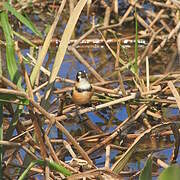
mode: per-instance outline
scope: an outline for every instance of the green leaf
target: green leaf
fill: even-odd
[[[45,161],[51,170],[54,170],[59,172],[66,176],[70,176],[71,174],[71,172],[64,167],[52,161]]]
[[[15,95],[13,94],[8,94],[0,93],[0,103],[4,104],[10,102],[11,104],[13,100],[14,101],[18,99],[19,99],[19,103],[17,104],[25,105],[29,105],[29,100]]]
[[[10,78],[20,89],[21,87],[21,76],[19,72],[18,71],[18,67],[16,63],[15,54],[14,46],[14,42],[12,38],[12,30],[10,25],[8,21],[8,15],[4,12],[3,11],[0,15],[1,19],[1,23],[3,31],[5,36],[6,42],[6,56],[7,66]]]
[[[164,170],[163,171],[158,178],[158,180],[179,180],[180,178],[180,166],[178,165],[173,165],[169,167]]]
[[[18,33],[14,31],[13,32],[14,36],[15,35],[29,45],[35,48],[38,47],[34,44],[24,36],[23,36]]]
[[[19,120],[19,118],[23,110],[23,106],[21,105],[19,105],[17,106],[11,121],[10,120],[10,124],[7,130],[6,134],[5,139],[9,139],[12,138],[12,137],[14,130],[16,127]]]
[[[152,155],[150,155],[146,162],[146,163],[143,169],[140,174],[139,180],[152,180]]]
[[[136,66],[131,60],[129,61],[130,67],[130,71],[135,75],[137,75],[136,70]]]
[[[53,161],[50,161],[38,159],[39,160],[32,161],[27,168],[21,175],[19,178],[19,180],[21,180],[26,179],[24,178],[28,175],[27,174],[32,167],[36,165],[45,166],[47,165],[51,170],[54,170],[59,172],[66,176],[70,176],[71,174],[71,172],[64,167],[58,164]]]
[[[36,161],[32,161],[29,165],[21,175],[19,178],[19,180],[21,180],[25,179],[27,175],[31,168],[37,164],[37,162]]]
[[[26,26],[33,32],[38,36],[42,38],[42,35],[35,26],[28,18],[23,16],[23,15],[16,11],[17,10],[13,8],[9,3],[5,2],[4,4],[4,8],[10,12],[22,23]]]

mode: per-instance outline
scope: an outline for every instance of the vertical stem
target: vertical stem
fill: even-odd
[[[3,105],[0,101],[0,140],[3,140]],[[3,177],[2,170],[3,151],[2,145],[0,145],[0,177]],[[0,52],[0,76],[2,76],[2,64],[1,49]]]
[[[0,139],[2,142],[3,138],[3,105],[4,104],[0,103]],[[4,146],[0,145],[0,177],[3,177],[2,165],[3,159],[3,147]]]
[[[147,91],[149,91],[150,84],[149,77],[149,61],[147,55],[146,57],[146,79]]]
[[[136,75],[138,72],[137,60],[138,56],[138,25],[137,18],[136,5],[135,6],[135,29],[136,33],[135,46],[135,62],[134,67]]]

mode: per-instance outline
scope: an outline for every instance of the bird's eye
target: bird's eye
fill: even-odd
[[[83,73],[80,71],[79,70],[78,75],[81,75]]]

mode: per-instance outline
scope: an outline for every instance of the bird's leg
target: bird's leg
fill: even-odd
[[[79,111],[80,107],[76,105],[75,104],[76,107],[75,112],[79,120],[79,122],[82,122],[83,119],[82,118],[80,114],[79,115]]]
[[[66,113],[67,118],[71,119],[75,119],[75,117],[78,117],[78,122],[83,120],[82,119],[82,118],[80,114],[79,113],[80,106],[76,105],[75,104],[75,109],[73,109],[70,113]]]
[[[93,104],[91,103],[93,102],[90,102],[82,106],[85,108],[87,108],[91,107],[95,110],[94,111],[96,110],[96,106]]]

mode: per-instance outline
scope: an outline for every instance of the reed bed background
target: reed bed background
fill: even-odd
[[[19,1],[1,2],[0,25],[1,32],[0,46],[0,117],[1,121],[0,132],[0,177],[7,179],[107,179],[152,179],[153,176],[162,179],[170,177],[176,179],[180,178],[179,169],[179,146],[180,140],[179,127],[180,95],[179,97],[180,69],[180,2],[176,0],[158,1],[123,1],[113,0],[109,1],[83,0],[41,1]],[[87,107],[74,105],[69,95],[75,82],[75,74],[82,69],[86,70],[95,92],[90,105]],[[138,157],[144,166],[134,170],[130,164],[133,160],[137,161]],[[157,152],[170,149],[167,160],[162,158]],[[168,114],[169,109],[174,112],[173,116]],[[100,165],[97,161],[102,156]],[[176,176],[171,174],[175,172]]]

